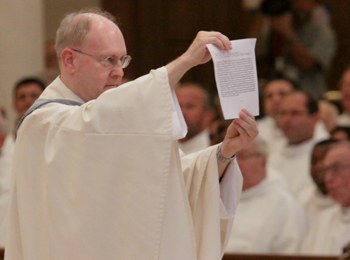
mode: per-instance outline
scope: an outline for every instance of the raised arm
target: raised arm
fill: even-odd
[[[219,145],[220,152],[218,155],[218,163],[219,177],[222,176],[230,161],[229,158],[232,158],[237,152],[250,143],[254,140],[258,133],[256,122],[254,118],[247,110],[244,109],[239,112],[239,118],[232,121],[232,123],[228,126],[226,134],[224,140],[220,146]]]
[[[168,73],[169,83],[173,88],[176,84],[189,69],[198,65],[203,64],[209,61],[211,57],[206,45],[209,44],[213,44],[223,51],[227,51],[233,48],[228,37],[218,32],[212,32],[200,31],[185,53],[167,65],[166,66]],[[223,142],[220,146],[220,150],[221,160],[218,160],[219,175],[222,176],[230,160],[226,160],[223,158],[229,158],[236,154],[241,149],[255,138],[258,133],[255,119],[248,111],[242,110],[239,115],[239,118],[233,121],[229,126]]]
[[[169,83],[173,88],[176,84],[189,69],[198,65],[208,62],[211,58],[210,54],[205,44],[212,44],[216,45],[219,49],[224,50],[229,50],[232,48],[230,40],[224,35],[218,32],[212,32],[200,31],[188,49],[179,57],[167,65],[166,66],[168,71]]]

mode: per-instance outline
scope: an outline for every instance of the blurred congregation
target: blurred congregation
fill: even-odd
[[[134,62],[125,71],[125,81],[129,81],[174,58],[189,42],[198,30],[210,30],[221,31],[233,39],[246,38],[257,38],[256,58],[260,100],[260,114],[257,119],[259,133],[254,142],[236,155],[243,177],[243,190],[235,216],[230,238],[225,249],[227,254],[297,255],[304,256],[329,256],[338,257],[346,255],[350,245],[350,54],[347,43],[347,14],[350,10],[350,3],[345,0],[262,0],[222,1],[215,5],[210,1],[152,1],[77,1],[70,5],[59,1],[17,0],[10,3],[10,10],[24,12],[28,5],[39,18],[40,30],[30,29],[33,34],[20,39],[25,43],[12,47],[0,36],[0,41],[14,50],[24,48],[18,53],[27,53],[18,57],[16,53],[6,55],[9,60],[14,56],[18,66],[9,66],[5,60],[0,59],[2,79],[0,90],[0,246],[5,248],[6,224],[6,214],[11,190],[11,167],[14,162],[12,158],[15,141],[15,125],[51,81],[60,75],[54,45],[55,23],[50,20],[59,19],[71,9],[98,6],[103,8],[117,16]],[[227,128],[231,121],[223,118],[216,89],[212,63],[189,71],[176,88],[176,94],[188,128],[187,136],[179,141],[179,147],[184,154],[194,153],[207,147],[222,142]],[[25,19],[12,17],[10,27],[13,32],[17,26],[25,28],[36,24],[25,24]],[[57,14],[45,13],[49,10],[53,12],[57,9]],[[27,50],[36,43],[33,48],[39,52]],[[17,16],[13,13],[6,16]],[[1,13],[6,12],[3,7]]]

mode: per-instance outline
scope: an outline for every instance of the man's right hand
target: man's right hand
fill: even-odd
[[[186,58],[193,62],[193,67],[208,62],[211,58],[210,54],[206,46],[208,44],[213,44],[217,46],[220,50],[227,51],[233,48],[228,37],[218,32],[210,31],[212,32],[201,31],[198,32],[196,37],[190,46],[187,50],[182,56]]]
[[[211,57],[206,45],[209,44],[213,44],[217,46],[220,50],[227,51],[233,48],[228,37],[218,32],[210,31],[211,32],[203,31],[198,32],[196,37],[185,53],[178,58],[167,65],[166,66],[168,72],[169,82],[171,86],[175,86],[175,85],[189,69],[198,65],[203,64],[209,61]]]

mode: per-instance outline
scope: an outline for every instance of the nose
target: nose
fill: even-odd
[[[123,68],[119,65],[114,67],[113,68],[110,72],[110,77],[114,79],[123,78],[124,74],[124,72]]]

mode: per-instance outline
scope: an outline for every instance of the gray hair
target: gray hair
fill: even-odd
[[[65,16],[61,22],[59,28],[57,29],[56,36],[55,47],[58,60],[60,60],[60,55],[63,49],[70,45],[81,45],[83,42],[91,27],[91,21],[92,16],[97,15],[105,18],[115,23],[115,17],[108,12],[102,10],[98,8],[90,8],[88,9],[84,9],[77,12],[70,13]]]

